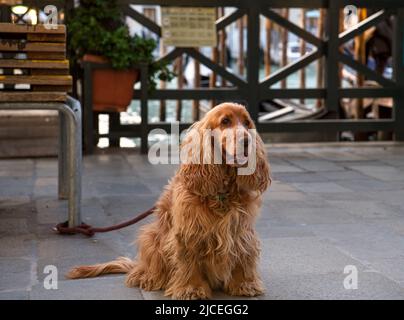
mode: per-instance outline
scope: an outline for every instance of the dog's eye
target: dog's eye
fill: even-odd
[[[221,121],[221,124],[225,125],[229,125],[231,121],[230,120],[228,117],[224,117]]]

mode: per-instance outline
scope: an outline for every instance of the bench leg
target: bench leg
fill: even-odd
[[[59,111],[59,140],[58,163],[58,195],[59,199],[67,199],[68,197],[67,169],[67,151],[66,153],[67,147],[67,126],[66,117],[63,112]]]
[[[78,111],[73,108],[75,112],[74,117],[69,117],[66,128],[67,128],[67,148],[65,149],[67,161],[67,175],[68,195],[69,205],[68,209],[69,221],[69,227],[77,226],[81,224],[81,187],[82,165],[81,167],[82,159],[81,128],[81,121],[80,110]]]

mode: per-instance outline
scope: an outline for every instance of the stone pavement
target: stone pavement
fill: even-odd
[[[257,227],[262,240],[262,257],[260,266],[267,292],[261,299],[404,299],[404,144],[336,144],[271,146],[268,150],[273,171],[274,183],[267,193]],[[107,261],[121,255],[134,256],[137,248],[130,244],[135,238],[136,232],[147,220],[129,228],[89,239],[82,236],[61,236],[52,232],[52,227],[58,222],[66,220],[66,201],[57,201],[57,159],[40,159],[0,160],[0,299],[164,299],[162,292],[145,292],[136,288],[125,288],[123,276],[109,276],[100,278],[70,281],[64,279],[65,272],[73,265]],[[152,166],[144,155],[120,153],[85,156],[83,180],[83,214],[85,222],[99,227],[120,222],[153,205],[167,179],[174,173],[175,165]],[[58,290],[44,289],[44,267],[51,264],[58,268]],[[358,290],[344,289],[344,267],[354,265],[358,271]],[[226,295],[217,292],[214,298],[227,299]]]

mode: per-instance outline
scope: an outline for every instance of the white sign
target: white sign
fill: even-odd
[[[161,12],[162,38],[165,46],[188,47],[216,46],[217,42],[216,27],[215,23],[216,19],[216,8],[183,7],[161,7]]]

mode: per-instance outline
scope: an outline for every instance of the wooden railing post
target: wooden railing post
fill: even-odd
[[[340,106],[338,90],[340,85],[339,78],[338,56],[339,44],[339,6],[338,1],[332,0],[329,4],[327,16],[327,32],[328,38],[327,40],[328,46],[326,54],[326,75],[325,79],[326,83],[326,90],[325,106],[329,112],[338,117],[340,113]]]
[[[404,87],[404,8],[399,8],[395,17],[394,25],[393,46],[393,62],[394,78],[396,82],[397,87],[399,87],[400,96],[394,96],[394,106],[393,111],[395,123],[395,140],[400,141],[404,141],[404,93],[403,95]]]
[[[248,109],[250,113],[253,120],[258,122],[258,115],[260,99],[259,98],[259,36],[260,20],[259,9],[255,6],[251,6],[248,10],[248,21],[247,44],[247,71],[248,105]]]

